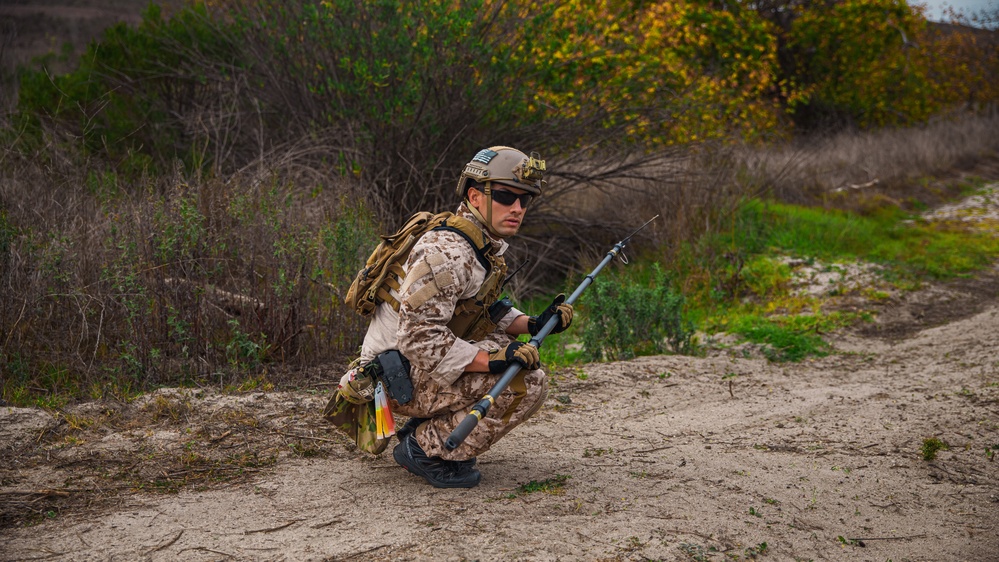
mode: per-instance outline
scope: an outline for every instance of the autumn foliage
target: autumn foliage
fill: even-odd
[[[915,43],[925,32],[926,22],[919,13],[905,3],[891,0],[848,0],[829,5],[816,3],[807,9],[798,9],[798,15],[787,34],[787,45],[795,60],[785,87],[789,111],[847,117],[862,127],[904,124],[924,120],[941,108],[935,91],[939,86],[930,80],[927,63],[928,53],[919,50]]]
[[[604,0],[577,0],[560,4],[548,17],[548,32],[542,40],[522,38],[531,45],[529,53],[543,70],[534,101],[571,117],[594,112],[605,116],[605,124],[624,124],[628,138],[653,143],[684,143],[734,134],[751,139],[801,129],[848,125],[864,128],[915,124],[962,103],[985,105],[999,101],[994,76],[999,75],[999,42],[996,33],[961,25],[944,30],[927,22],[920,8],[895,0],[721,2],[697,0],[673,2],[643,2]],[[958,14],[952,14],[960,23],[974,23]]]
[[[754,138],[776,127],[778,110],[774,97],[775,41],[767,23],[734,3],[731,9],[718,9],[705,2],[638,3],[618,0],[576,0],[560,4],[550,15],[547,25],[553,30],[539,38],[524,38],[530,49],[518,49],[518,55],[529,57],[539,67],[531,109],[554,108],[566,119],[594,113],[601,115],[605,126],[621,126],[628,138],[644,142],[660,143],[689,142],[737,132]]]
[[[950,24],[927,29],[922,39],[926,50],[935,54],[926,60],[929,77],[937,87],[936,96],[942,106],[956,105],[981,108],[996,103],[999,97],[999,50],[999,32],[968,28],[959,24]],[[957,17],[957,21],[968,23],[966,19]]]

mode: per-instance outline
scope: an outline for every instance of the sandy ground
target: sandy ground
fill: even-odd
[[[483,483],[473,490],[437,490],[405,472],[387,454],[377,457],[357,452],[318,418],[329,391],[257,391],[228,396],[207,390],[163,390],[129,404],[101,402],[80,405],[55,417],[47,412],[0,407],[0,560],[738,560],[986,561],[999,559],[999,439],[999,268],[979,276],[896,296],[875,305],[876,322],[828,337],[836,353],[800,363],[770,363],[750,346],[714,346],[705,357],[655,356],[559,371],[545,409],[480,458]],[[923,441],[934,437],[948,445],[932,460],[923,459]]]

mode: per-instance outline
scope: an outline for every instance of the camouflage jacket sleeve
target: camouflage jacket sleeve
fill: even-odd
[[[505,333],[507,329],[513,322],[517,317],[526,314],[514,307],[497,323],[497,327],[499,331]]]
[[[414,368],[429,374],[439,384],[450,386],[460,377],[467,365],[471,363],[480,348],[467,341],[457,338],[447,325],[459,300],[475,295],[484,279],[485,270],[478,263],[472,246],[457,233],[445,231],[431,231],[422,237],[413,248],[407,262],[407,275],[399,291],[401,303],[398,328],[398,348],[409,360]]]

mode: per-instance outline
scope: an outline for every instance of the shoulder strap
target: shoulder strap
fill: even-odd
[[[491,263],[485,253],[490,249],[491,245],[483,232],[472,222],[462,217],[452,216],[445,219],[441,225],[430,230],[437,230],[455,232],[461,235],[473,248],[479,263],[483,266],[487,273],[491,270]]]

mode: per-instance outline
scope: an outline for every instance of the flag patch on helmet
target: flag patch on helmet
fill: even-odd
[[[498,153],[489,149],[482,149],[474,156],[472,160],[485,164],[489,164],[490,162]]]

